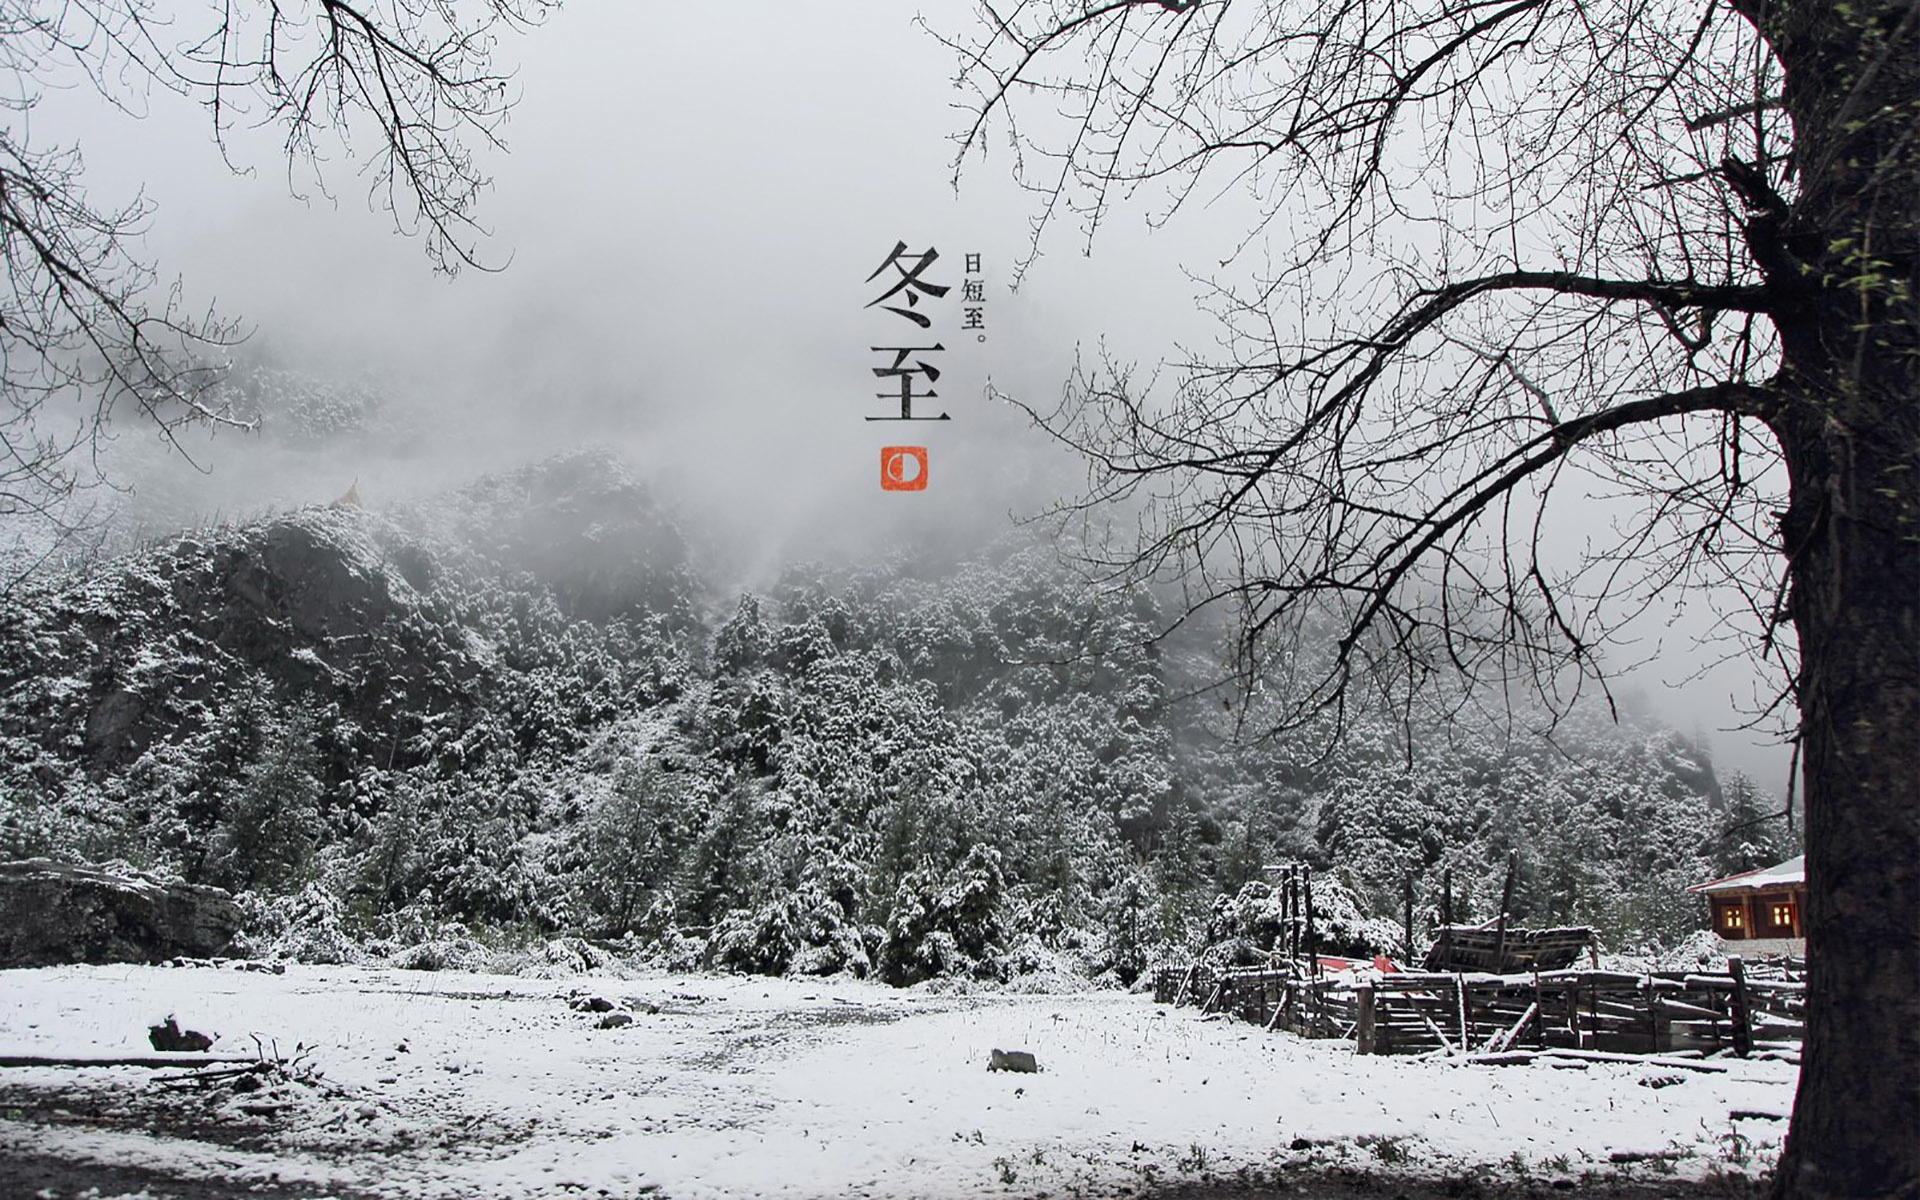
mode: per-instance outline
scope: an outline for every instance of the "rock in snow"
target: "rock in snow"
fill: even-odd
[[[569,1002],[569,1007],[575,1011],[584,1012],[604,1013],[612,1011],[617,1007],[612,1001],[602,996],[583,995],[572,998]]]
[[[240,911],[227,891],[208,886],[163,882],[146,875],[120,874],[84,865],[32,859],[0,864],[0,968],[119,962],[159,963],[176,956],[208,957],[231,953],[241,922]]]
[[[1024,1073],[1036,1073],[1039,1069],[1036,1058],[1032,1053],[1024,1051],[1004,1051],[997,1049],[991,1049],[988,1071],[1008,1071]]]
[[[197,1031],[180,1029],[174,1016],[170,1014],[163,1023],[149,1027],[149,1041],[155,1050],[163,1052],[201,1052],[210,1048],[215,1038]]]

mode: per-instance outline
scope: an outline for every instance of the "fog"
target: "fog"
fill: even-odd
[[[143,192],[157,207],[144,247],[194,310],[211,304],[253,330],[241,356],[369,382],[411,434],[345,454],[295,452],[230,432],[188,446],[206,473],[157,469],[152,436],[129,426],[114,449],[155,511],[251,512],[333,499],[352,482],[375,509],[570,447],[605,444],[630,459],[694,522],[723,532],[742,580],[796,555],[843,555],[918,542],[965,548],[1078,485],[1081,467],[986,386],[1043,404],[1058,392],[1078,352],[1152,363],[1213,338],[1182,265],[1229,260],[1247,225],[1238,202],[1197,203],[1162,230],[1149,229],[1147,208],[1122,207],[1087,256],[1073,227],[1055,228],[1018,290],[1010,288],[1036,206],[1009,182],[1004,146],[952,178],[953,135],[965,128],[951,54],[915,23],[916,9],[884,0],[820,7],[754,1],[704,5],[576,3],[504,49],[520,98],[504,131],[507,152],[486,154],[480,259],[499,270],[435,276],[420,241],[397,235],[345,161],[326,164],[330,197],[289,178],[270,131],[238,133],[224,162],[202,109],[158,93],[138,121],[70,93],[49,102],[35,136],[79,141],[96,203],[117,204]],[[1621,687],[1711,746],[1722,772],[1737,766],[1782,791],[1786,756],[1765,737],[1727,733],[1759,685],[1743,663],[1680,686],[1700,666],[1701,602],[1667,626],[1661,611],[1635,628],[1648,663]],[[889,411],[872,346],[909,345],[919,331],[868,303],[880,290],[867,280],[897,242],[941,253],[927,277],[954,289],[936,308],[940,399],[915,406],[953,419],[904,425],[863,419]],[[930,487],[914,493],[878,489],[878,449],[897,443],[928,447]],[[979,254],[987,287],[985,341],[958,328],[965,255]],[[956,30],[974,19],[968,3],[944,0],[918,8],[927,23]]]
[[[949,55],[897,4],[843,7],[831,25],[789,5],[742,4],[710,7],[575,5],[506,50],[522,97],[505,130],[509,153],[490,155],[481,260],[501,270],[435,277],[419,242],[398,237],[347,172],[329,173],[335,196],[293,200],[271,140],[241,137],[233,156],[255,173],[237,178],[220,161],[201,111],[157,96],[145,121],[100,120],[80,134],[95,189],[104,198],[144,191],[159,207],[147,245],[164,270],[181,274],[190,308],[211,301],[255,330],[242,355],[371,376],[409,408],[433,413],[434,445],[387,463],[328,463],[311,478],[280,466],[244,488],[210,481],[208,494],[235,508],[334,496],[357,474],[368,503],[571,445],[610,444],[649,469],[681,500],[776,550],[937,529],[984,529],[1071,486],[1080,474],[1009,408],[984,399],[985,384],[1026,395],[1057,392],[1078,346],[1106,336],[1122,356],[1158,357],[1172,346],[1166,310],[1187,314],[1190,335],[1205,336],[1179,269],[1183,248],[1123,227],[1093,260],[1062,240],[1017,293],[1009,289],[1012,265],[1026,247],[1029,205],[993,162],[971,167],[955,191],[950,135],[960,127]],[[927,277],[954,289],[939,305],[939,401],[917,410],[951,413],[950,422],[882,423],[874,345],[914,344],[921,331],[869,304],[880,288],[864,281],[901,241],[941,252]],[[882,493],[875,486],[880,445],[926,444],[936,485],[921,493]],[[956,337],[964,255],[980,254],[988,294],[985,341]],[[219,476],[250,477],[244,440],[222,436],[204,455]],[[928,19],[966,20],[957,3]]]

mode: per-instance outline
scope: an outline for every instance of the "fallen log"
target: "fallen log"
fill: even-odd
[[[57,1056],[29,1055],[0,1055],[0,1068],[41,1067],[85,1068],[126,1066],[147,1068],[196,1067],[253,1063],[259,1060],[252,1056],[181,1053],[121,1056],[109,1055]]]
[[[1586,1062],[1614,1062],[1676,1068],[1708,1073],[1726,1073],[1728,1066],[1673,1056],[1641,1055],[1567,1049],[1548,1049],[1544,1050],[1509,1051],[1489,1054],[1468,1055],[1463,1061],[1487,1065],[1515,1065],[1527,1063],[1536,1058],[1557,1059]]]

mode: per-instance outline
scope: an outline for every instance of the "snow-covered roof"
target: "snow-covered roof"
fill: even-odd
[[[1741,873],[1687,888],[1689,893],[1717,893],[1768,890],[1805,884],[1804,854],[1773,866]]]

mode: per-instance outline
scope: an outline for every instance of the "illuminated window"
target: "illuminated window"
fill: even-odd
[[[1791,927],[1793,923],[1794,912],[1792,903],[1773,903],[1770,909],[1770,918],[1773,925],[1777,927]]]
[[[1722,909],[1722,923],[1724,927],[1730,930],[1744,929],[1744,912],[1740,907],[1730,907]]]

